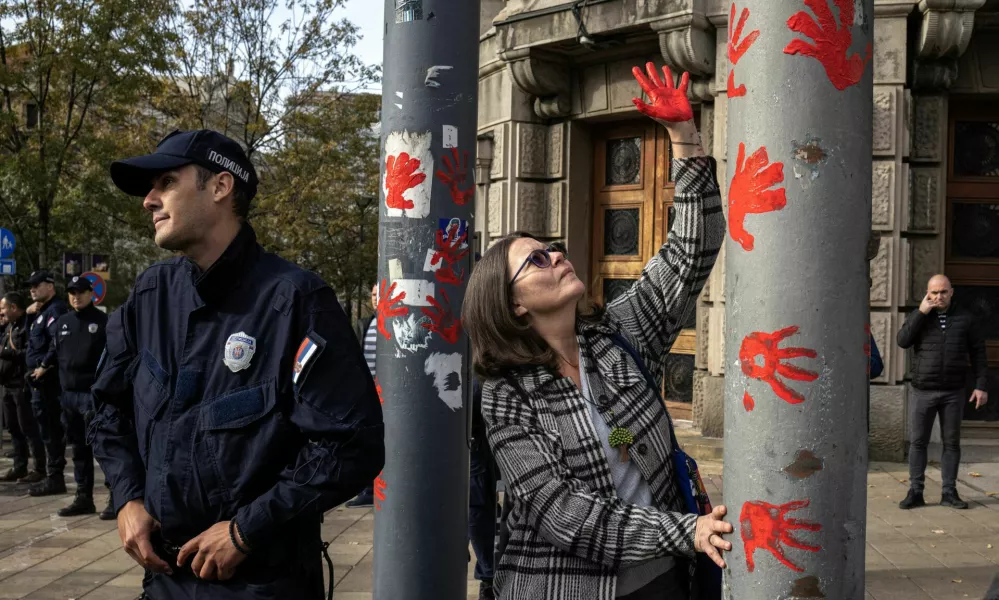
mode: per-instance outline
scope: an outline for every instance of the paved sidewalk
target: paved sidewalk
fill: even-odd
[[[907,467],[901,464],[872,463],[868,480],[869,503],[867,539],[867,600],[981,600],[994,575],[999,569],[999,465],[962,465],[959,492],[972,503],[972,510],[958,511],[936,506],[940,492],[940,472],[934,467],[929,468],[926,497],[932,506],[907,512],[896,507],[907,491]],[[121,549],[115,523],[99,521],[95,515],[65,519],[55,516],[55,512],[71,500],[71,495],[40,498],[27,497],[25,487],[0,483],[0,598],[24,598],[34,600],[133,600],[140,591],[142,572]],[[337,600],[371,600],[373,513],[372,509],[339,509],[330,512],[324,526],[325,539],[332,540],[331,553],[335,566]],[[707,484],[714,498],[720,498],[723,479],[719,465],[706,464]],[[469,599],[476,599],[477,587],[469,564]],[[8,468],[10,460],[2,459],[0,469]],[[99,507],[106,501],[103,495],[95,499]]]

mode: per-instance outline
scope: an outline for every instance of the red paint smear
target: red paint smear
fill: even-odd
[[[434,275],[438,282],[455,285],[459,285],[463,282],[465,273],[463,268],[459,270],[458,263],[468,255],[469,250],[466,246],[463,250],[462,245],[466,243],[467,237],[467,231],[453,239],[450,233],[439,229],[436,234],[435,243],[435,251],[431,258],[431,265],[436,266],[441,263],[441,267]]]
[[[810,382],[818,379],[818,374],[786,363],[787,360],[801,357],[816,358],[817,354],[814,350],[803,348],[779,348],[780,343],[785,339],[798,333],[798,327],[792,326],[773,333],[753,332],[743,340],[739,354],[742,370],[748,377],[768,383],[777,396],[790,404],[799,404],[805,400],[804,396],[786,385],[781,377],[792,380]],[[756,364],[756,356],[763,356],[763,366]]]
[[[736,5],[732,2],[730,13],[730,26],[727,50],[730,67],[727,88],[727,94],[729,98],[745,96],[747,92],[746,86],[742,84],[735,86],[734,67],[742,57],[749,49],[760,35],[760,30],[755,30],[749,33],[745,38],[740,40],[745,25],[750,15],[749,8],[743,8],[737,25],[732,29],[731,24],[735,22]]]
[[[469,153],[465,150],[460,161],[457,148],[452,148],[453,163],[446,154],[442,158],[445,168],[436,172],[437,177],[449,190],[453,202],[459,206],[463,206],[475,196],[474,184],[468,184],[468,169]]]
[[[802,572],[805,570],[793,563],[785,554],[785,546],[811,552],[818,552],[822,546],[805,544],[792,535],[793,530],[820,531],[822,527],[817,523],[791,518],[787,518],[787,514],[809,506],[810,500],[799,500],[780,505],[776,505],[761,501],[746,502],[743,506],[740,518],[741,536],[743,540],[748,572],[753,572],[755,568],[754,554],[757,549],[768,551],[784,565],[796,572]]]
[[[376,391],[380,404],[384,404],[382,388],[379,383],[377,377],[375,377],[374,382]]]
[[[633,98],[633,102],[638,110],[643,114],[658,121],[669,122],[683,122],[693,119],[693,112],[687,97],[687,90],[689,82],[689,76],[686,72],[682,74],[679,86],[674,88],[673,76],[668,66],[663,66],[662,70],[664,76],[661,80],[653,62],[648,62],[646,66],[647,78],[638,67],[633,67],[632,73],[650,102],[646,103],[639,98]]]
[[[443,298],[443,304],[439,303],[434,297],[427,295],[426,299],[433,307],[420,309],[431,321],[430,323],[421,323],[424,328],[438,334],[447,342],[452,344],[456,343],[461,333],[461,326],[460,319],[456,318],[451,308],[449,298],[445,290],[441,288],[440,292]]]
[[[853,40],[851,29],[854,19],[854,0],[833,0],[839,12],[841,26],[837,22],[826,0],[804,0],[805,5],[812,10],[818,19],[818,25],[812,16],[804,11],[797,12],[787,22],[788,28],[813,40],[812,45],[801,39],[792,40],[784,49],[784,53],[791,55],[800,55],[817,59],[823,66],[830,81],[836,89],[843,90],[859,82],[871,58],[872,46],[868,44],[863,58],[857,53],[846,57]]]
[[[419,159],[411,158],[408,153],[402,152],[397,156],[391,155],[386,158],[386,173],[385,177],[386,197],[386,207],[392,209],[409,209],[414,208],[414,203],[410,200],[405,199],[403,195],[406,191],[419,185],[425,181],[427,175],[417,172],[421,164]]]
[[[744,407],[747,412],[751,412],[755,407],[755,402],[751,395],[747,392],[744,392],[743,403]]]
[[[381,511],[381,503],[385,501],[386,499],[385,489],[387,488],[387,484],[382,476],[384,473],[379,473],[374,482],[373,489],[375,500],[374,502],[376,511]]]
[[[745,144],[740,141],[736,163],[736,171],[729,187],[729,230],[731,237],[747,251],[753,250],[755,238],[745,230],[744,221],[747,214],[760,214],[780,210],[786,206],[785,188],[769,189],[784,181],[783,170],[783,162],[770,164],[766,148],[761,146],[745,161]]]
[[[864,352],[867,359],[867,374],[869,378],[871,371],[871,357],[872,353],[871,342],[871,333],[870,324],[865,324],[865,333]]]
[[[409,311],[408,307],[402,306],[397,306],[406,296],[406,292],[401,292],[398,296],[392,297],[396,285],[395,281],[388,287],[387,280],[383,280],[380,286],[380,292],[378,297],[377,312],[377,327],[379,332],[387,339],[391,340],[392,338],[385,326],[385,319],[390,318],[407,315]]]

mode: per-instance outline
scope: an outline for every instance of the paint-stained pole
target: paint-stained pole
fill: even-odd
[[[862,600],[864,591],[867,442],[866,433],[868,283],[865,251],[871,223],[873,0],[736,0],[730,11],[728,99],[728,235],[726,251],[726,314],[725,471],[724,502],[736,527],[724,589],[725,600],[772,600],[776,598],[820,598]]]
[[[479,0],[385,0],[385,31],[382,97],[379,245],[379,280],[377,380],[385,422],[386,463],[375,484],[374,600],[457,600],[466,598],[468,482],[468,411],[471,388],[468,340],[460,328],[460,309],[472,263],[475,152],[476,148]]]

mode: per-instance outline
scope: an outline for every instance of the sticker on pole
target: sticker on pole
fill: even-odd
[[[100,305],[106,295],[107,288],[105,280],[101,276],[94,272],[88,271],[79,276],[88,279],[91,283],[93,290],[93,305]]]
[[[0,259],[8,259],[13,256],[16,245],[16,241],[14,235],[8,230],[4,228],[0,228]]]
[[[424,218],[429,215],[433,168],[433,158],[431,154],[432,133],[421,133],[391,132],[385,140],[385,167],[383,179],[383,192],[388,217]]]

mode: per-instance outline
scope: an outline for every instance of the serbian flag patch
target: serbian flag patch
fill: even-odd
[[[297,383],[299,377],[309,362],[315,355],[320,347],[317,344],[312,338],[307,336],[302,342],[297,352],[294,365],[293,383]]]

